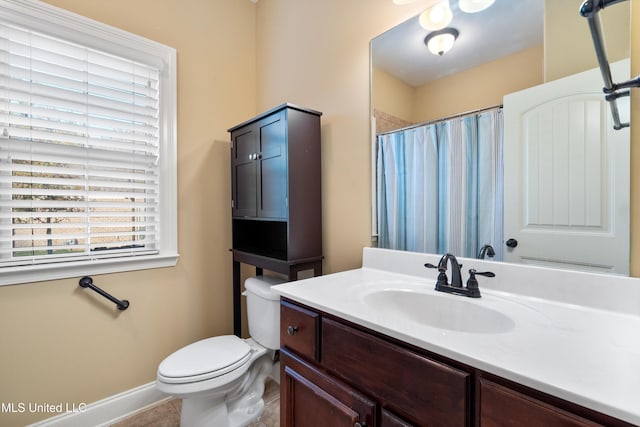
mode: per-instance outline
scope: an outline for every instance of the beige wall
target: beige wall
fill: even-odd
[[[76,279],[0,287],[0,402],[91,402],[154,380],[158,361],[178,347],[202,337],[231,332],[231,291],[229,157],[227,128],[261,111],[287,101],[323,111],[322,121],[323,201],[325,272],[333,272],[360,266],[362,247],[369,245],[370,219],[369,40],[420,11],[420,2],[400,7],[387,0],[260,0],[256,6],[247,0],[49,0],[51,3],[175,47],[178,51],[179,167],[179,246],[181,258],[176,268],[95,277],[96,283],[119,297],[131,300],[131,308],[119,314],[111,305],[79,288]],[[21,426],[45,415],[0,415],[1,426]],[[640,46],[634,46],[634,71],[639,72]],[[640,120],[640,111],[634,101],[634,117]],[[632,130],[633,141],[638,139],[636,129]]]
[[[587,21],[578,12],[583,0],[545,0],[545,81],[550,81],[597,67],[598,65]],[[629,3],[607,7],[600,15],[609,62],[614,62],[628,57],[629,53],[630,29]]]
[[[464,112],[502,104],[503,96],[507,94],[543,83],[543,48],[539,46],[522,51],[501,59],[494,61],[427,83],[416,90],[413,109],[413,121],[417,123],[446,117]]]
[[[380,69],[374,69],[372,77],[372,101],[374,109],[388,113],[412,123],[420,123],[473,110],[501,104],[504,95],[510,93],[543,83],[543,46],[541,45],[508,56],[425,84],[415,89],[395,77]]]
[[[377,67],[372,69],[372,88],[371,93],[372,99],[372,103],[374,110],[382,111],[405,121],[413,123],[413,109],[415,92],[415,88],[409,85],[400,79]]]
[[[113,304],[89,291],[78,288],[78,278],[49,282],[0,287],[0,402],[69,403],[92,402],[154,380],[158,364],[164,357],[187,343],[210,336],[232,332],[230,234],[230,182],[228,128],[256,114],[255,51],[255,5],[246,0],[49,0],[50,3],[176,48],[178,60],[178,133],[179,261],[177,267],[94,277],[96,284],[132,304],[127,311],[118,312]],[[12,415],[0,413],[0,426],[20,426],[51,415],[30,413]]]

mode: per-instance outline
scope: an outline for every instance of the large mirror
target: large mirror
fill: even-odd
[[[511,174],[535,169],[530,139],[526,154],[517,153],[526,163],[509,161],[515,134],[523,134],[510,124],[514,115],[527,117],[528,122],[519,126],[529,128],[545,115],[533,107],[522,110],[519,94],[533,88],[557,94],[584,81],[586,75],[598,66],[586,20],[578,13],[582,0],[497,0],[488,8],[476,13],[462,12],[457,0],[449,0],[446,4],[454,16],[447,28],[454,28],[454,44],[449,51],[432,53],[427,49],[428,36],[448,31],[425,29],[418,16],[404,22],[373,39],[371,43],[371,113],[376,136],[374,146],[374,175],[379,173],[381,154],[378,150],[378,135],[396,135],[408,129],[426,129],[422,139],[443,130],[437,126],[449,119],[477,115],[498,106],[504,125],[500,129],[505,158],[499,160],[505,164],[503,180],[504,186],[479,194],[480,203],[486,203],[489,194],[495,205],[501,205],[503,223],[495,226],[504,229],[491,242],[498,254],[497,260],[628,275],[629,225],[629,174],[616,166],[629,158],[628,151],[617,159],[593,158],[575,166],[572,159],[589,157],[589,151],[609,151],[609,145],[593,146],[593,135],[628,150],[628,130],[606,137],[611,119],[602,114],[594,120],[587,118],[580,122],[586,146],[574,151],[573,130],[555,125],[568,138],[542,136],[535,149],[540,165],[546,161],[558,163],[551,174],[537,172],[533,177],[541,182],[535,187],[527,186],[526,197],[522,196],[523,181],[531,182],[532,175],[516,178]],[[616,81],[629,79],[630,23],[630,2],[623,2],[607,8],[600,13],[610,62]],[[617,232],[617,245],[627,255],[616,252],[612,257],[622,257],[624,265],[611,266],[604,262],[565,262],[568,254],[590,251],[598,255],[609,250],[611,223],[627,222]],[[532,207],[532,192],[536,197],[544,202],[556,199],[556,205],[564,205],[566,199],[573,203],[596,206],[578,215],[569,208]],[[537,223],[522,235],[511,235],[509,221],[516,217],[536,217]],[[566,108],[567,123],[574,121],[576,107],[570,95],[566,95],[567,102],[556,99],[552,102],[556,111]],[[619,205],[593,203],[594,194],[599,197],[608,192],[627,196]],[[527,245],[546,252],[544,257],[522,256]],[[604,103],[600,93],[597,99],[588,100],[577,108],[587,111],[594,102]],[[551,230],[564,229],[564,234],[555,240],[544,240]],[[514,210],[514,193],[524,206],[525,212]],[[532,230],[539,232],[534,242],[525,244],[520,239],[529,238]],[[425,11],[443,0],[424,0]],[[443,230],[426,230],[424,238],[428,240]],[[446,204],[440,207],[440,214],[455,208]],[[567,176],[566,180],[545,178],[546,175]],[[378,222],[378,207],[373,206],[374,223]],[[547,139],[551,141],[546,157],[543,145]],[[380,203],[379,187],[372,198]],[[463,134],[471,122],[465,121],[461,126]],[[601,180],[593,179],[594,170],[601,173]],[[489,238],[479,237],[476,248]],[[472,126],[483,126],[478,117]],[[605,239],[590,239],[596,234]],[[597,90],[603,86],[600,76]],[[563,156],[568,160],[564,163],[558,162]],[[615,188],[606,187],[615,180]],[[475,234],[483,236],[484,228]],[[433,196],[427,188],[426,197]],[[537,97],[532,103],[542,103]]]

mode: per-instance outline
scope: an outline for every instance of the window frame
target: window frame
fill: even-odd
[[[42,2],[30,0],[0,0],[0,15],[5,20],[21,26],[35,29],[39,32],[119,56],[161,67],[159,88],[160,92],[159,106],[160,146],[159,172],[160,176],[159,211],[159,249],[158,254],[82,260],[30,265],[0,267],[0,286],[93,275],[175,266],[179,257],[177,243],[177,79],[176,50],[165,45]]]

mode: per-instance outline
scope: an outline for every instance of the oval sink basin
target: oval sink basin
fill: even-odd
[[[372,292],[364,295],[363,302],[372,308],[383,313],[395,316],[400,316],[417,323],[437,328],[455,331],[474,333],[502,333],[510,331],[515,325],[514,321],[509,317],[491,308],[483,307],[481,300],[469,301],[467,297],[444,294],[433,294],[421,293],[408,290],[387,289]]]

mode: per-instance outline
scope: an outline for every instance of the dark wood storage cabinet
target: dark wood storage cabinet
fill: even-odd
[[[622,421],[415,347],[409,345],[346,321],[284,299],[281,304],[281,427],[331,426],[368,427],[398,427],[421,426],[437,427],[474,426],[543,426],[548,427],[591,426],[632,426]]]
[[[290,280],[296,280],[298,272],[312,269],[315,276],[322,274],[321,168],[320,119],[322,113],[286,103],[229,129],[231,135],[232,209],[232,238],[234,294],[234,333],[241,334],[240,287],[240,262],[256,266],[256,275],[266,269],[287,275]]]

